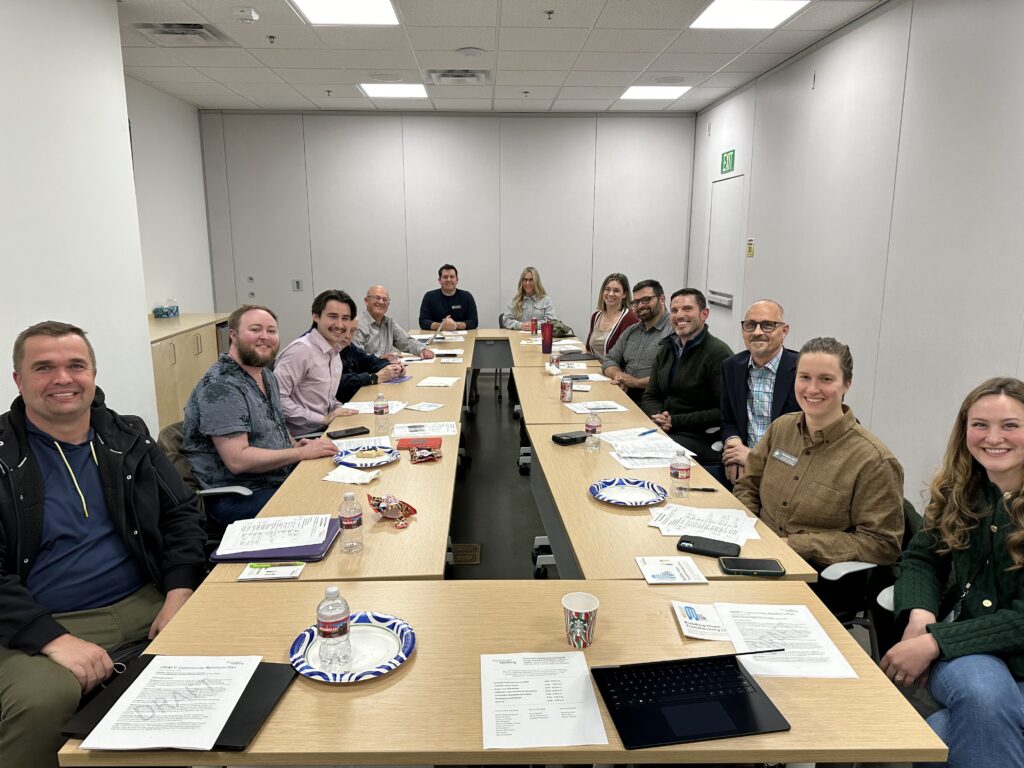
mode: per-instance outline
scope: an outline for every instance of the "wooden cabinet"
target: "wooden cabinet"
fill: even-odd
[[[159,425],[160,429],[183,419],[183,409],[196,383],[218,357],[217,338],[217,325],[225,320],[227,315],[184,315],[178,318],[164,319],[150,319],[151,346]]]

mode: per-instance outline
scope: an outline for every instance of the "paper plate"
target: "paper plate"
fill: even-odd
[[[333,463],[353,468],[369,468],[386,465],[398,460],[400,455],[396,449],[383,446],[365,445],[342,450],[333,457]],[[382,456],[361,458],[356,454],[368,450],[380,450],[384,452]]]
[[[382,676],[399,666],[407,660],[415,648],[416,638],[413,630],[405,621],[393,616],[371,612],[354,612],[350,619],[350,634],[352,646],[352,657],[348,670],[340,672],[330,672],[320,669],[319,648],[315,624],[305,630],[293,641],[289,652],[290,662],[299,674],[318,681],[335,684],[351,683]]]
[[[589,487],[589,491],[592,496],[600,501],[621,506],[646,506],[659,503],[667,499],[667,492],[665,488],[652,482],[636,479],[624,478],[611,478],[598,481]]]

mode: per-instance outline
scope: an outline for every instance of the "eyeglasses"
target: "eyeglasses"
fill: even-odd
[[[786,324],[780,321],[765,321],[747,320],[740,323],[742,330],[747,333],[753,333],[759,326],[764,333],[771,333],[777,328]]]
[[[373,302],[383,304],[390,304],[390,298],[377,296],[368,296],[367,299]]]
[[[648,306],[658,298],[654,295],[635,299],[630,302],[630,307]]]

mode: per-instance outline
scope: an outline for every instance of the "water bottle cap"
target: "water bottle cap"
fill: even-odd
[[[343,496],[344,500],[348,501],[349,500],[354,500],[354,492],[345,492]]]
[[[338,587],[334,586],[330,586],[325,589],[325,597],[329,599],[336,599],[340,596],[340,592]]]

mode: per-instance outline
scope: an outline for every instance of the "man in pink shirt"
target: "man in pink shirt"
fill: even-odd
[[[356,414],[355,410],[344,408],[336,397],[342,373],[342,363],[339,353],[344,336],[356,315],[356,305],[348,294],[340,290],[330,290],[319,293],[312,305],[312,327],[307,333],[290,343],[279,355],[274,372],[279,383],[282,407],[289,432],[294,437],[313,433],[320,434],[335,417]]]

